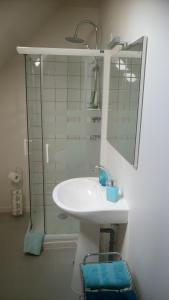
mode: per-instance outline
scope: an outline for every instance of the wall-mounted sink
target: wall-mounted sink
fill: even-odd
[[[120,199],[118,202],[114,203],[107,201],[106,196],[106,188],[101,186],[99,182],[98,178],[90,177],[85,177],[83,178],[75,178],[62,182],[55,187],[53,191],[53,199],[57,206],[61,209],[67,214],[80,219],[80,230],[75,259],[73,273],[71,288],[78,294],[81,295],[83,289],[81,280],[79,264],[83,261],[84,256],[88,253],[99,252],[100,228],[100,224],[107,224],[112,223],[116,224],[128,222],[128,211],[129,211],[127,203],[124,198]]]
[[[126,200],[122,197],[118,202],[114,203],[107,201],[106,196],[106,188],[101,186],[98,181],[98,178],[93,177],[89,178],[85,177],[83,178],[75,178],[62,182],[55,187],[53,193],[53,198],[58,207],[66,213],[82,220],[88,221],[94,223],[100,224],[117,223],[127,223],[128,219],[128,213],[129,209]]]

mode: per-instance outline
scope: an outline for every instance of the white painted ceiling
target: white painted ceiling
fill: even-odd
[[[99,0],[36,0],[0,0],[0,69],[16,52],[16,46],[19,45],[21,46],[26,44],[33,36],[48,20],[56,11],[60,7],[64,5],[77,6],[98,7]]]

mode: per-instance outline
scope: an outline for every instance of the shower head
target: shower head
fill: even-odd
[[[98,27],[95,23],[90,20],[86,19],[85,19],[81,21],[80,21],[76,26],[73,36],[69,37],[65,37],[65,40],[72,43],[78,43],[76,44],[84,43],[85,45],[86,41],[85,40],[79,37],[78,36],[79,29],[82,24],[88,24],[93,26],[91,27],[94,27],[96,35],[96,50],[98,47],[98,32],[99,28]]]
[[[77,43],[78,44],[86,42],[84,40],[84,39],[78,37],[78,36],[75,35],[71,37],[65,37],[65,40],[72,43]]]

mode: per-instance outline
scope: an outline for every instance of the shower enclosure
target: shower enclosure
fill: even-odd
[[[48,235],[55,235],[54,238],[65,240],[74,238],[79,231],[79,221],[74,219],[60,211],[54,203],[52,197],[53,188],[62,181],[75,177],[89,177],[97,176],[97,172],[95,168],[100,162],[100,147],[101,149],[101,156],[104,157],[103,147],[100,144],[101,131],[104,140],[107,135],[107,129],[106,124],[102,124],[101,130],[102,98],[104,98],[103,104],[104,118],[110,117],[112,112],[111,103],[115,103],[119,101],[116,106],[119,114],[121,108],[125,107],[126,103],[133,104],[132,94],[126,99],[126,92],[134,90],[138,95],[138,89],[137,78],[133,77],[138,69],[135,65],[135,60],[142,57],[142,52],[130,48],[129,45],[125,48],[122,43],[112,43],[110,50],[87,49],[43,48],[21,47],[17,48],[18,54],[25,54],[26,93],[27,113],[29,176],[30,204],[30,219],[31,227],[35,230],[43,232]],[[135,99],[138,108],[132,105],[129,112],[123,109],[120,117],[124,120],[129,119],[128,114],[134,109],[136,117],[135,119],[137,128],[136,137],[136,148],[138,148],[140,128],[142,101]],[[122,61],[130,62],[129,66],[124,64],[121,66]],[[114,127],[120,128],[115,122]],[[141,81],[143,87],[143,75]],[[114,72],[112,77],[112,67]],[[124,95],[123,99],[120,94]]]
[[[31,210],[30,214],[31,218],[31,225],[34,230],[41,231],[47,234],[55,234],[58,236],[66,237],[78,233],[79,229],[79,222],[60,211],[53,202],[52,195],[53,188],[60,182],[74,177],[93,176],[97,176],[95,165],[99,164],[100,150],[102,91],[103,52],[96,50],[68,49],[25,48],[20,48],[20,53],[25,53],[25,58],[27,102],[28,151],[29,165],[30,201]]]

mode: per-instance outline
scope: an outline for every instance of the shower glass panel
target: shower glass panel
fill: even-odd
[[[40,71],[40,56],[34,55],[26,56],[26,72],[27,110],[28,136],[28,148],[29,168],[30,190],[31,212],[31,222],[33,226],[33,229],[37,229],[39,231],[44,231],[44,206],[43,183],[43,174],[42,151],[42,125],[41,114],[42,110],[41,103],[41,95],[40,88],[41,84]]]
[[[32,205],[32,214],[33,224],[36,229],[44,227],[46,234],[65,234],[78,233],[79,229],[79,221],[73,218],[66,216],[54,203],[52,197],[52,193],[54,186],[62,181],[75,177],[92,176],[97,176],[95,169],[95,165],[99,163],[100,150],[101,118],[102,79],[103,57],[62,56],[56,55],[43,55],[40,62],[39,57],[28,55],[26,59],[27,87],[28,104],[30,101],[35,110],[31,111],[28,105],[28,117],[29,123],[28,129],[29,139],[31,138],[29,155],[30,165],[30,186]],[[38,160],[33,172],[31,165],[35,155]],[[37,152],[31,152],[31,147],[35,147]],[[34,134],[32,138],[32,129]],[[36,113],[35,117],[32,116]]]

